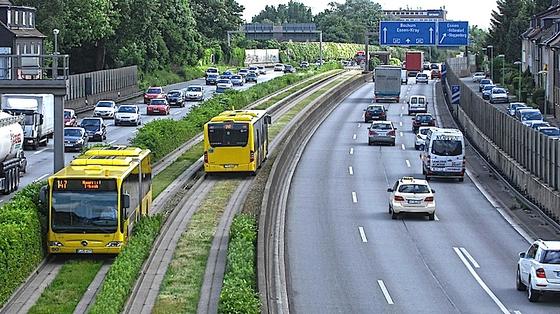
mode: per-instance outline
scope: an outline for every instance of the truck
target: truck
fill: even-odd
[[[49,140],[54,135],[54,96],[51,94],[3,94],[0,99],[1,110],[15,116],[24,116],[23,128],[24,132],[24,139],[23,146],[30,147],[35,151],[39,145],[46,146]]]
[[[417,74],[423,70],[423,63],[424,57],[423,52],[419,51],[407,51],[406,54],[405,58],[407,74],[410,77],[415,77],[416,75]]]
[[[397,66],[379,66],[375,68],[374,79],[375,82],[374,87],[374,102],[385,101],[393,101],[400,102],[401,78],[401,67]]]
[[[0,112],[0,191],[4,194],[8,194],[18,189],[20,176],[20,172],[26,172],[27,161],[23,149],[23,144],[24,132],[21,125],[23,118],[22,116],[13,116],[5,112]]]

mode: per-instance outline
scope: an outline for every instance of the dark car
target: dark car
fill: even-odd
[[[227,70],[225,71],[224,71],[220,77],[220,78],[231,79],[232,75],[234,75],[233,71],[231,70]]]
[[[436,126],[436,122],[434,118],[431,114],[417,114],[413,120],[412,128],[414,133],[418,132],[418,129],[422,126]]]
[[[291,66],[293,65],[286,64],[288,65],[285,65],[283,72],[286,73],[295,73],[296,71],[295,67]]]
[[[79,126],[85,130],[88,136],[90,141],[101,141],[105,140],[107,135],[106,126],[104,123],[102,118],[94,117],[89,118],[83,118]]]
[[[492,84],[485,84],[482,90],[482,98],[489,101],[491,93],[493,88],[498,86]]]
[[[431,78],[432,80],[436,79],[441,78],[441,71],[440,73],[439,69],[434,69],[432,70],[431,71]]]
[[[83,147],[85,147],[88,142],[89,138],[88,134],[86,132],[84,128],[78,127],[69,127],[64,129],[64,151],[81,151]]]
[[[433,64],[430,64],[430,69],[433,70],[439,70],[439,64],[435,63],[431,63]]]
[[[65,127],[74,127],[78,125],[77,117],[74,110],[70,109],[64,109],[64,123]]]
[[[206,81],[206,85],[216,85],[217,81],[219,76],[216,74],[208,74],[205,81]]]
[[[423,70],[430,70],[430,65],[431,67],[430,63],[426,62],[424,63],[423,64]]]
[[[364,122],[367,123],[374,120],[386,120],[386,113],[387,109],[382,105],[370,105],[365,109],[364,110]]]
[[[252,82],[253,82],[257,83],[257,79],[258,79],[256,74],[251,72],[246,75],[245,79],[247,83]]]
[[[185,96],[182,90],[173,90],[169,92],[168,92],[166,96],[167,101],[170,106],[175,106],[184,107],[185,105]]]
[[[493,81],[490,79],[481,79],[479,83],[479,92],[482,92],[484,86],[486,85],[493,84]]]

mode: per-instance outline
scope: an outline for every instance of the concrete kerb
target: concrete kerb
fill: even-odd
[[[261,313],[289,313],[289,302],[287,292],[287,283],[284,255],[284,221],[290,182],[306,143],[312,136],[321,123],[344,97],[356,88],[365,82],[364,76],[358,76],[353,80],[349,81],[336,89],[331,91],[315,101],[313,108],[306,113],[291,130],[285,141],[286,145],[276,160],[273,166],[265,188],[259,220],[259,228],[257,244],[257,261],[258,285],[261,296],[262,306]]]

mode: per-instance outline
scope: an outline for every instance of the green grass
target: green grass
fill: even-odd
[[[155,176],[152,182],[153,194],[153,198],[155,198],[187,169],[203,155],[203,142],[199,142],[189,149],[174,162]]]
[[[224,180],[217,183],[205,198],[188,224],[186,232],[180,238],[173,257],[160,288],[160,292],[152,313],[196,313],[202,284],[209,252],[217,226],[231,195],[239,184],[240,180]]]
[[[37,302],[30,310],[29,313],[72,313],[90,284],[101,267],[102,262],[98,260],[75,259],[67,262],[63,265],[59,273],[53,282],[46,288]]]

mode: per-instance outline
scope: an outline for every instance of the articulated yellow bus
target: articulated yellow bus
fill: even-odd
[[[267,157],[268,151],[268,127],[271,122],[271,118],[265,110],[236,110],[234,111],[226,111],[211,119],[204,127],[204,168],[206,173],[223,172],[249,172],[254,174]]]
[[[135,222],[148,213],[152,200],[150,151],[137,148],[105,148],[92,150],[75,159],[67,166],[47,179],[49,184],[42,190],[41,199],[49,206],[47,243],[48,253],[118,254],[127,242]]]

